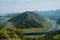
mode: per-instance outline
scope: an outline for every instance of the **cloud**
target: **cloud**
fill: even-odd
[[[7,0],[8,2],[12,2],[14,0]]]
[[[26,2],[32,2],[32,0],[26,0]]]

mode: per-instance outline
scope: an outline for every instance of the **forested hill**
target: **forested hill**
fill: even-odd
[[[35,28],[39,27],[43,27],[44,26],[40,23],[46,21],[43,17],[31,11],[27,11],[23,13],[21,13],[21,14],[16,16],[9,20],[9,22],[13,22],[16,27],[19,28],[31,28],[31,27]]]

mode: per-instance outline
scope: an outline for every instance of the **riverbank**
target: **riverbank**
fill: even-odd
[[[54,32],[58,30],[58,27],[56,23],[54,20],[51,20],[51,19],[46,19],[48,22],[43,23],[44,26],[45,26],[45,28],[29,28],[29,29],[19,29],[22,30],[24,33],[29,35],[31,34],[31,35],[41,35],[41,34],[48,34]],[[5,19],[4,21],[4,24],[5,26],[8,25],[9,26],[10,25],[11,27],[12,23],[10,22],[11,24],[9,24],[8,20]],[[50,23],[51,23],[51,24]],[[9,25],[8,24],[9,24]],[[52,24],[52,25],[51,24]]]

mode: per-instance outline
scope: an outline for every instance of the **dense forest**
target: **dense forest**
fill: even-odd
[[[43,22],[47,21],[41,16],[36,13],[35,13],[31,11],[27,11],[25,12],[24,12],[18,15],[13,17],[9,20],[8,21],[13,23],[17,29],[18,28],[22,29],[25,28],[33,28],[44,27],[42,24],[42,22]]]
[[[60,40],[60,30],[50,34],[44,35],[46,34],[42,34],[45,36],[42,36],[42,37],[38,35],[37,37],[37,35],[32,37],[33,36],[28,37],[26,34],[25,36],[22,30],[7,28],[6,29],[4,28],[0,28],[0,40]]]

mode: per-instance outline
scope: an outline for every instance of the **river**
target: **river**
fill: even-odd
[[[55,21],[51,19],[47,18],[45,19],[53,25],[53,27],[51,29],[45,32],[37,32],[29,33],[25,33],[25,35],[36,35],[47,34],[54,32],[58,30],[58,27]],[[8,20],[10,19],[6,18],[5,17],[3,25],[6,26],[8,24]]]
[[[29,33],[25,33],[25,35],[37,35],[48,34],[52,33],[56,31],[58,31],[58,26],[54,20],[47,18],[45,19],[53,25],[52,28],[45,32],[37,32]]]

